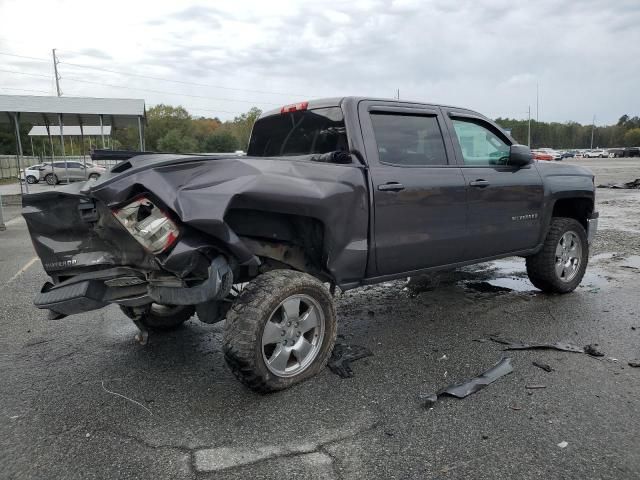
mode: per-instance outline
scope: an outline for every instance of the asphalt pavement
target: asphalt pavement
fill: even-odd
[[[640,356],[640,191],[598,190],[601,229],[592,249],[589,270],[581,286],[572,295],[542,295],[527,281],[522,258],[510,258],[443,276],[437,289],[419,281],[395,281],[338,294],[339,342],[368,347],[374,356],[353,362],[354,376],[345,380],[327,370],[311,380],[286,391],[268,395],[254,394],[235,380],[225,365],[221,350],[222,324],[206,325],[192,319],[176,332],[151,336],[146,347],[134,342],[135,327],[115,306],[53,322],[32,306],[32,297],[46,279],[20,216],[9,220],[0,241],[0,478],[143,478],[166,479],[299,478],[356,479],[370,478],[579,479],[640,479],[639,426],[640,370],[627,364]],[[482,373],[506,355],[512,358],[514,371],[465,399],[443,398],[429,408],[420,397]],[[494,335],[526,341],[567,342],[580,346],[595,344],[604,357],[553,350],[503,351],[504,346],[487,339]],[[640,160],[576,160],[592,168],[603,183],[640,178]],[[549,373],[533,365],[534,361],[552,366]]]

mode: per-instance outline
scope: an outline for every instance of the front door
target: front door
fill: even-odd
[[[544,195],[542,181],[534,163],[522,167],[508,166],[509,153],[511,141],[495,126],[483,119],[466,116],[456,116],[455,112],[450,112],[449,126],[457,143],[456,148],[462,164],[462,170],[467,187],[470,245],[468,252],[469,259],[480,259],[533,248],[539,240],[541,229],[543,201]]]
[[[444,136],[440,109],[392,106],[367,102],[359,107],[372,183],[374,206],[374,240],[377,275],[388,275],[456,262],[462,254],[466,232],[466,212],[465,181],[460,167],[448,161],[453,155],[451,142]]]

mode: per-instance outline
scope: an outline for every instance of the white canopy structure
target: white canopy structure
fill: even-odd
[[[144,100],[138,99],[122,99],[79,97],[29,96],[0,95],[0,123],[14,123],[18,155],[18,166],[20,171],[23,153],[20,135],[20,121],[36,124],[43,124],[50,139],[52,134],[52,127],[57,124],[58,134],[61,140],[63,157],[65,156],[64,147],[65,123],[78,126],[81,137],[85,134],[84,130],[85,126],[98,125],[104,142],[105,126],[138,126],[140,150],[144,152],[144,138],[145,108]],[[28,193],[28,184],[25,185]]]
[[[63,136],[82,136],[80,135],[96,136],[101,135],[110,136],[112,127],[109,125],[101,127],[99,126],[83,126],[81,131],[81,126],[69,126],[65,125],[63,131]],[[46,126],[33,126],[27,135],[31,136],[61,136],[61,131],[59,125],[53,125],[49,127],[49,133]]]

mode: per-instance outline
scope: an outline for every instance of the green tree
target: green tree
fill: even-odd
[[[640,128],[632,128],[625,133],[623,137],[625,146],[640,146]]]
[[[224,153],[233,152],[238,149],[238,141],[235,135],[227,129],[221,128],[206,138],[203,144],[203,151],[209,153]]]
[[[178,129],[171,129],[164,136],[157,141],[157,150],[162,152],[181,153],[193,153],[197,151],[197,144],[194,138],[183,134],[185,133]]]
[[[231,130],[236,137],[238,141],[239,148],[246,151],[248,146],[251,131],[255,122],[262,113],[262,111],[256,107],[252,107],[248,112],[234,118],[233,122],[230,122],[229,126]]]

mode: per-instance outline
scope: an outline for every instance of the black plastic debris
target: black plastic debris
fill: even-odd
[[[503,357],[498,363],[488,370],[476,377],[459,384],[453,384],[448,386],[434,394],[420,395],[419,398],[424,402],[424,406],[428,408],[437,402],[438,398],[445,395],[451,396],[462,399],[482,389],[495,381],[499,378],[512,372],[513,368],[510,357]]]
[[[628,362],[628,365],[634,368],[640,368],[640,360],[635,360]]]
[[[598,357],[603,357],[604,355],[605,354],[596,349],[597,344],[589,344],[584,347],[584,353],[585,353],[591,356]]]
[[[629,182],[623,183],[619,183],[601,184],[596,187],[598,188],[622,189],[640,189],[640,178]]]
[[[515,350],[538,349],[552,349],[577,353],[585,353],[584,348],[564,342],[548,343],[541,343],[535,342],[527,343],[493,336],[489,338],[496,343],[500,343],[507,346],[503,350]]]
[[[546,371],[547,372],[551,372],[555,370],[550,366],[550,365],[535,361],[532,362],[533,365]]]
[[[335,346],[328,364],[330,370],[342,378],[349,378],[353,377],[353,371],[351,367],[351,362],[374,355],[371,351],[365,347],[357,345],[337,344]]]

